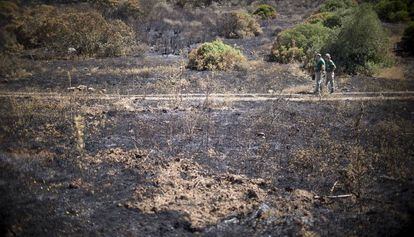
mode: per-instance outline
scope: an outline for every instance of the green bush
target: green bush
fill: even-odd
[[[276,17],[276,12],[275,8],[269,5],[265,4],[262,4],[257,7],[257,9],[252,13],[255,15],[259,16],[263,19],[271,19]]]
[[[312,24],[307,23],[298,25],[293,28],[282,31],[278,36],[273,46],[271,51],[270,58],[273,61],[277,61],[283,63],[287,63],[293,61],[303,61],[307,58],[311,58],[315,52],[319,52],[326,42],[335,32],[335,31],[320,24]]]
[[[319,23],[323,24],[323,23],[327,18],[331,17],[336,14],[330,12],[320,12],[322,13],[317,13],[313,14],[306,19],[305,21],[306,23],[315,24]]]
[[[222,35],[228,38],[247,38],[256,36],[261,34],[262,30],[256,19],[247,13],[243,12],[233,12],[224,14],[223,22],[221,27]]]
[[[234,69],[237,65],[246,60],[241,51],[230,46],[224,43],[220,40],[215,40],[215,41],[203,44],[197,48],[192,50],[189,54],[189,60],[188,67],[192,69],[199,70],[223,70]]]
[[[319,11],[322,12],[332,12],[346,9],[357,6],[357,2],[354,0],[326,0],[321,6]]]
[[[136,48],[135,34],[132,29],[120,20],[108,21],[104,18],[98,12],[90,10],[82,12],[73,8],[61,9],[46,5],[40,5],[26,10],[11,27],[13,27],[18,43],[26,49],[45,48],[54,52],[58,55],[63,55],[67,52],[68,48],[75,48],[78,54],[88,56],[96,56],[100,57],[107,56],[118,56],[130,53]]]
[[[337,14],[335,14],[331,16],[326,19],[325,20],[323,23],[324,26],[329,28],[333,28],[342,26],[342,17]]]
[[[299,48],[295,46],[293,47],[279,46],[281,47],[274,47],[271,52],[271,56],[274,61],[277,61],[281,63],[290,63],[295,61],[300,62],[304,61],[306,57],[306,56],[302,48]]]
[[[413,48],[414,42],[414,22],[411,22],[405,30],[402,39],[402,44],[404,49],[409,53],[413,55],[414,55],[414,46]]]
[[[378,14],[379,18],[383,20],[389,22],[394,22],[409,21],[410,17],[409,10],[409,5],[407,0],[381,0],[380,2],[375,5],[375,9]]]
[[[319,23],[325,26],[326,27],[331,28],[340,27],[342,24],[342,18],[338,13],[328,12],[323,12],[319,13],[316,13],[312,15],[305,20],[306,23],[314,24],[318,24]]]
[[[324,51],[333,54],[338,64],[346,71],[352,73],[360,72],[369,74],[373,72],[373,68],[384,65],[389,62],[388,51],[389,47],[388,36],[384,30],[377,15],[370,5],[365,4],[360,6],[348,20],[344,24],[337,37],[333,39],[324,47]]]

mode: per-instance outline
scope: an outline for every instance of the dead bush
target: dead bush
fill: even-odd
[[[20,9],[19,5],[14,2],[10,1],[0,1],[0,49],[3,51],[18,51],[22,49],[21,45],[18,44],[16,37],[13,31],[14,28],[9,26],[9,22],[15,21],[20,14]]]
[[[341,182],[344,183],[346,189],[357,196],[363,195],[366,191],[371,182],[372,176],[373,167],[373,163],[376,158],[376,155],[367,151],[363,146],[355,145],[350,147],[346,154],[348,163],[344,170],[341,170],[342,178]]]
[[[131,18],[136,19],[143,15],[143,12],[141,8],[141,1],[139,0],[98,0],[100,1],[94,0],[95,4],[103,11],[104,15],[108,16],[109,17],[116,18],[124,20],[127,20]]]
[[[262,34],[262,30],[259,24],[255,18],[245,12],[238,11],[236,12],[225,13],[222,20],[222,25],[221,32],[222,30],[222,35],[228,38],[247,38],[257,36]]]
[[[200,43],[212,40],[218,35],[217,22],[219,15],[210,8],[197,9],[182,8],[184,9],[174,7],[167,3],[161,2],[154,6],[148,16],[143,26],[139,27],[140,31],[139,37],[145,42],[153,46],[153,50],[159,52],[166,54],[179,54],[181,50],[186,47],[189,47],[193,44]]]
[[[75,48],[78,55],[103,57],[108,56],[119,56],[133,53],[139,51],[134,31],[122,21],[118,20],[108,21],[99,13],[93,10],[86,10],[81,12],[73,8],[58,8],[47,5],[41,5],[29,9],[25,9],[24,13],[16,21],[9,25],[16,36],[18,44],[23,46],[26,49],[35,49],[42,48],[53,52],[51,55],[59,57],[66,55],[69,48]]]
[[[0,53],[0,78],[12,79],[16,78],[20,78],[25,77],[33,75],[25,69],[23,68],[24,64],[22,60],[12,55],[4,53]]]

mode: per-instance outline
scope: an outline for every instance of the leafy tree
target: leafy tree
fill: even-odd
[[[381,0],[380,2],[375,5],[375,9],[379,16],[382,20],[390,22],[394,22],[409,21],[410,17],[409,10],[409,2],[406,0]]]
[[[347,19],[340,31],[337,37],[330,38],[330,42],[324,47],[324,51],[332,54],[335,58],[338,64],[346,71],[352,73],[361,72],[369,74],[372,73],[374,68],[389,63],[388,51],[389,45],[388,36],[383,28],[377,15],[370,5],[366,4],[362,4],[352,16]]]

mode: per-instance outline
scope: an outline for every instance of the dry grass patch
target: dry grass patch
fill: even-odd
[[[377,71],[373,76],[375,77],[393,80],[405,80],[405,69],[404,67],[400,65],[398,65],[388,68],[382,68]]]
[[[231,175],[216,176],[209,174],[199,165],[189,160],[184,160],[176,159],[175,161],[153,168],[156,170],[155,177],[151,179],[151,183],[157,184],[156,186],[138,187],[135,194],[138,201],[131,204],[133,206],[139,208],[142,212],[153,213],[168,211],[178,211],[186,214],[190,223],[196,228],[203,227],[216,223],[232,214],[248,213],[266,197],[266,191],[260,187],[266,184],[264,180],[258,179],[249,179],[245,176]]]

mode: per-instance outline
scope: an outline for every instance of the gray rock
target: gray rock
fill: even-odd
[[[83,91],[87,90],[88,87],[84,85],[80,85],[77,87],[75,88],[79,90],[79,91]]]

